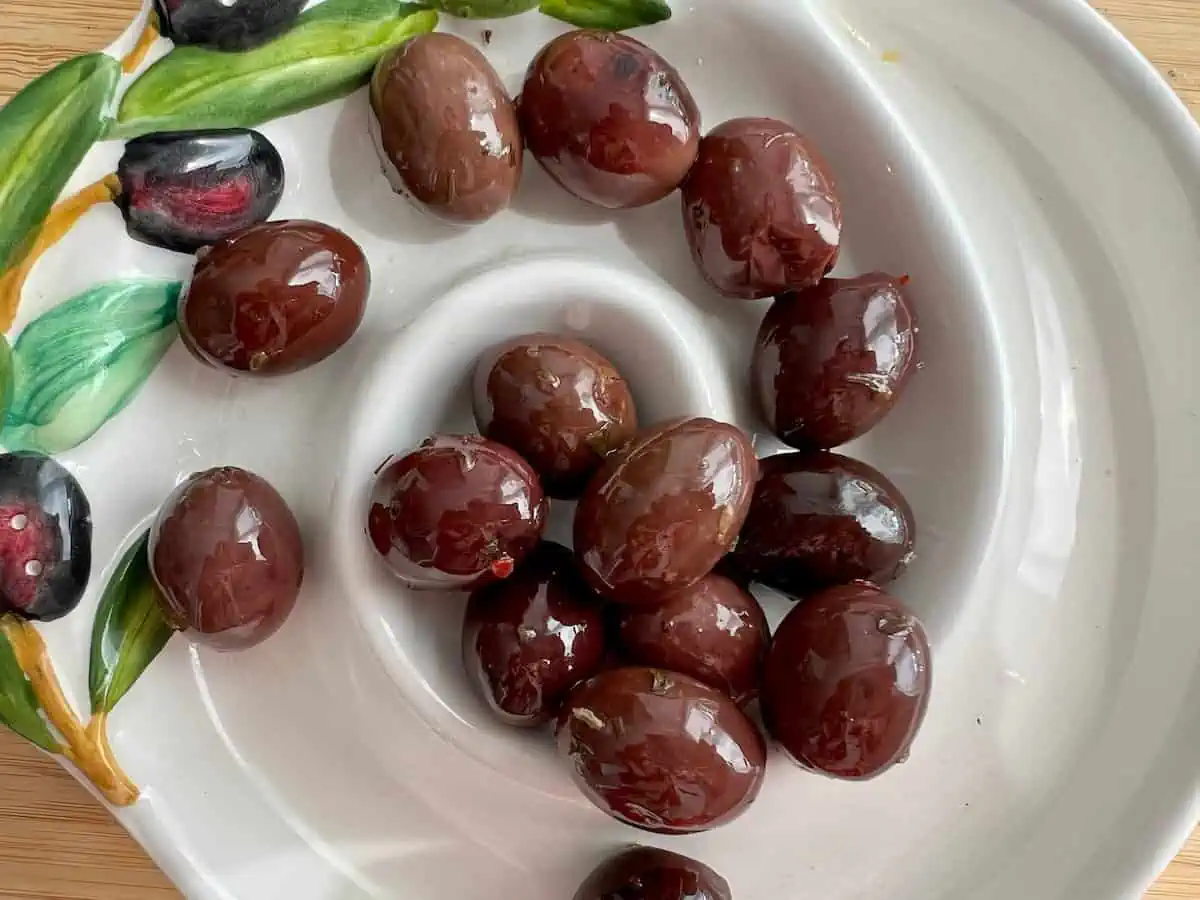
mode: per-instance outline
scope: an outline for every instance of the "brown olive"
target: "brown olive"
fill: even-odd
[[[757,299],[813,284],[834,267],[839,251],[842,227],[842,211],[832,174],[812,144],[791,126],[773,119],[739,118],[720,124],[701,140],[697,159],[682,187],[684,225],[694,259],[707,280],[720,292],[734,298]]]
[[[477,425],[486,436],[519,452],[542,478],[543,488],[553,497],[576,497],[612,449],[624,443],[637,430],[636,410],[627,384],[607,359],[584,343],[573,338],[544,334],[531,334],[512,339],[487,352],[477,363],[474,381],[474,406]]]
[[[628,208],[650,204],[670,194],[682,181],[696,157],[700,126],[700,110],[677,71],[653,50],[627,34],[582,29],[565,34],[550,42],[529,66],[519,104],[521,128],[530,151],[549,174],[567,190],[585,200],[605,208]]]
[[[445,32],[418,35],[388,53],[377,65],[370,85],[371,120],[386,171],[394,189],[412,199],[418,206],[450,222],[465,224],[482,222],[507,207],[519,184],[523,163],[523,145],[514,104],[497,74],[481,51],[463,39]]]
[[[620,649],[631,662],[686,674],[719,690],[739,703],[750,701],[758,692],[761,666],[769,643],[769,628],[763,611],[753,596],[725,576],[709,574],[690,587],[673,594],[660,605],[653,607],[623,607],[619,613],[617,636]]]
[[[881,472],[866,464],[835,453],[785,453],[759,460],[760,475],[748,516],[733,554],[733,564],[759,582],[801,596],[850,581],[865,579],[881,585],[895,578],[911,558],[915,534],[914,515],[902,494]]]
[[[552,718],[573,686],[599,671],[605,658],[605,623],[599,600],[578,574],[572,553],[563,546],[544,541],[510,578],[483,587],[471,595],[464,618],[463,651],[465,669],[495,713],[505,722],[515,725],[537,725]]]
[[[673,852],[653,847],[631,847],[600,864],[588,877],[575,894],[574,900],[733,900],[728,882],[704,863]]]
[[[476,435],[438,435],[425,440],[417,450],[387,465],[377,477],[370,502],[367,529],[371,542],[393,572],[413,589],[470,589],[510,576],[517,565],[537,544],[545,524],[548,505],[534,471],[511,449]]]
[[[198,641],[223,649],[240,649],[258,644],[276,631],[294,608],[304,571],[304,554],[299,526],[292,512],[277,491],[261,477],[240,468],[221,467],[194,474],[178,486],[161,507],[151,529],[148,550],[151,572],[161,591],[158,598],[167,619],[177,630],[190,630]]]
[[[677,419],[638,433],[625,447],[612,455],[586,488],[576,512],[573,543],[585,576],[596,590],[619,603],[655,604],[671,593],[691,586],[711,571],[735,540],[747,513],[758,470],[750,439],[736,427],[704,418]]]
[[[633,667],[602,672],[573,691],[559,718],[558,749],[570,761],[577,785],[598,807],[620,821],[652,832],[680,834],[706,830],[732,821],[754,801],[761,787],[767,761],[764,737],[731,699],[693,678],[659,669]]]
[[[343,232],[321,223],[303,220],[285,220],[259,224],[218,242],[199,257],[190,286],[180,304],[178,319],[184,343],[203,361],[243,373],[278,376],[308,367],[331,355],[352,337],[363,317],[370,286],[369,266],[361,248]]]
[[[761,704],[768,731],[800,765],[843,779],[869,779],[904,760],[924,718],[931,681],[930,651],[923,625],[901,602],[870,583],[860,582],[823,591],[793,608],[777,629],[764,671]]]
[[[753,353],[751,376],[753,392],[764,419],[781,440],[799,449],[829,449],[867,433],[894,407],[917,363],[917,323],[904,289],[907,279],[875,273],[851,279],[826,279],[814,287],[781,296],[772,304],[762,323]]]

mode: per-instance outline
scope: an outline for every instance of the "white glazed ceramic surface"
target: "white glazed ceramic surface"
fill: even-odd
[[[732,826],[689,839],[652,839],[610,821],[575,793],[546,736],[504,730],[487,720],[458,671],[457,599],[408,596],[375,567],[362,536],[363,495],[376,465],[434,429],[470,427],[464,384],[475,353],[498,338],[546,327],[579,331],[613,356],[628,376],[647,420],[679,411],[711,414],[757,429],[745,400],[745,366],[761,306],[718,298],[702,283],[687,254],[676,197],[637,212],[607,213],[558,191],[532,163],[513,209],[474,230],[451,230],[425,219],[388,190],[369,140],[364,94],[263,127],[288,163],[288,190],[276,215],[318,218],[347,231],[366,248],[375,281],[363,330],[332,360],[281,381],[236,381],[197,364],[177,345],[128,409],[67,460],[92,499],[97,559],[113,559],[183,475],[214,464],[240,464],[269,478],[298,512],[312,559],[297,612],[276,637],[251,652],[219,656],[174,640],[113,715],[114,750],[145,795],[120,817],[188,896],[205,900],[564,900],[601,856],[630,841],[657,842],[707,861],[732,881],[738,900],[1134,900],[1196,821],[1200,734],[1200,612],[1195,585],[1200,482],[1194,471],[1200,425],[1200,131],[1143,59],[1079,0],[677,0],[674,20],[638,34],[680,68],[711,126],[731,115],[773,115],[796,122],[830,158],[846,202],[846,245],[839,272],[909,272],[922,327],[924,366],[892,417],[851,451],[882,467],[907,494],[918,516],[918,559],[895,589],[926,618],[935,648],[936,684],[926,725],[907,764],[866,785],[823,780],[774,757],[760,801]],[[88,215],[34,272],[22,320],[106,277],[134,274],[188,275],[189,260],[124,240],[115,208]],[[494,28],[488,54],[511,88],[557,25],[533,14],[505,22],[444,24],[473,39]],[[89,617],[108,572],[96,571],[83,611],[43,629],[73,700],[85,699]],[[71,188],[112,171],[121,146],[110,142],[92,152]]]

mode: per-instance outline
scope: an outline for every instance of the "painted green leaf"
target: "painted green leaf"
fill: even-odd
[[[539,8],[543,14],[581,28],[591,28],[615,31],[658,23],[671,18],[671,8],[666,0],[541,0]]]
[[[536,8],[539,0],[433,0],[432,5],[443,12],[455,17],[471,19],[500,18],[520,14]]]
[[[641,25],[653,25],[671,18],[671,7],[666,0],[541,0],[539,10],[552,18],[580,28],[597,28],[609,31],[622,31],[627,28],[636,28]]]
[[[0,110],[0,273],[17,263],[29,247],[45,217],[88,150],[103,131],[105,112],[113,97],[120,74],[119,62],[103,54],[93,53],[68,60],[30,83]]]
[[[150,572],[147,554],[148,532],[142,535],[122,557],[103,593],[94,623],[90,653],[89,688],[93,714],[109,713],[128,691],[175,633],[162,614],[158,599],[159,590]]]
[[[273,41],[246,52],[228,53],[192,46],[174,48],[138,78],[122,98],[111,136],[127,138],[157,131],[248,126],[300,111],[349,93],[367,81],[376,62],[386,52],[418,34],[432,31],[438,20],[437,12],[419,5],[391,0],[328,0],[304,13],[290,31]]]
[[[11,403],[13,392],[13,365],[11,348],[6,337],[0,334],[0,425],[1,427]]]
[[[101,284],[57,306],[33,321],[21,332],[13,348],[13,397],[0,434],[0,441],[8,450],[32,450],[53,455],[81,444],[129,403],[177,336],[176,313],[182,285],[178,282],[136,279]]]
[[[0,722],[21,736],[49,752],[60,752],[61,748],[41,714],[40,708],[25,674],[20,667],[13,649],[6,636],[0,631]]]

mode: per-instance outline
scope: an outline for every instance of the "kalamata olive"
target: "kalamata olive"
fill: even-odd
[[[681,834],[706,830],[729,822],[746,809],[758,795],[765,771],[766,747],[761,733],[728,696],[687,676],[658,669],[634,667],[603,672],[574,689],[559,718],[558,747],[570,762],[577,785],[598,807],[620,821],[652,832]]]
[[[709,574],[690,587],[673,594],[658,607],[623,607],[619,613],[617,637],[621,652],[632,662],[686,674],[719,690],[739,703],[744,703],[757,695],[762,664],[769,641],[769,628],[763,611],[753,596],[729,579],[717,574]]]
[[[484,221],[508,206],[521,178],[524,150],[515,107],[496,71],[478,49],[459,37],[443,32],[418,35],[388,53],[377,65],[371,83],[372,124],[385,169],[394,189],[413,200],[418,206],[450,222],[468,224]]]
[[[121,210],[129,235],[146,243],[188,254],[269,218],[276,207],[284,189],[284,165],[278,151],[263,134],[246,128],[149,134],[129,141],[116,169],[122,192],[114,201]]]
[[[652,203],[670,194],[682,181],[696,157],[700,126],[699,108],[676,70],[656,52],[627,34],[579,29],[550,41],[529,66],[519,104],[520,123],[528,148],[546,171],[565,189],[587,201],[608,208],[629,208]]]
[[[530,726],[547,721],[556,714],[564,698],[575,685],[599,671],[605,657],[605,623],[599,599],[578,574],[572,552],[560,545],[543,541],[511,577],[476,590],[469,599],[464,621],[463,652],[465,669],[492,709],[508,724]]]
[[[205,46],[226,51],[246,50],[262,44],[286,31],[304,8],[307,0],[154,0],[160,31],[177,44]]]
[[[534,470],[511,449],[476,435],[438,435],[425,440],[417,450],[387,465],[378,476],[371,497],[367,528],[371,542],[393,572],[413,589],[471,589],[508,576],[539,542],[549,508]]]
[[[78,605],[90,579],[92,530],[89,502],[80,484],[65,468],[50,457],[31,452],[0,453],[0,613],[10,610],[27,619],[50,621],[66,615]]]
[[[361,248],[344,233],[327,225],[307,220],[285,220],[259,224],[215,244],[197,263],[192,281],[179,307],[179,323],[184,343],[203,361],[241,373],[280,375],[303,369],[328,357],[352,337],[363,317],[370,284],[369,266]]]
[[[815,283],[836,263],[841,239],[842,211],[831,172],[812,144],[792,127],[778,120],[759,118],[739,118],[720,124],[700,141],[697,159],[682,187],[684,223],[692,254],[703,275],[718,291],[732,297],[758,299]]]
[[[627,383],[605,357],[577,339],[547,334],[533,334],[514,338],[487,352],[477,363],[474,380],[474,406],[477,425],[485,435],[516,450],[534,467],[551,497],[576,497],[610,451],[627,441],[637,429],[636,411]]]
[[[925,714],[931,679],[930,651],[924,628],[914,614],[898,600],[865,581],[821,591],[792,609],[777,629],[764,670],[761,705],[769,732],[799,764],[840,779],[871,779],[905,758]]]
[[[704,418],[677,419],[638,433],[625,447],[611,456],[586,488],[578,506],[574,526],[574,546],[585,576],[596,590],[619,603],[655,604],[672,592],[689,587],[708,574],[734,542],[747,514],[758,467],[749,438],[736,427]]]
[[[632,847],[603,862],[588,877],[575,894],[574,900],[732,900],[732,893],[727,881],[703,863],[673,852],[652,847]]]
[[[151,572],[161,591],[160,600],[167,620],[178,630],[189,630],[197,640],[228,651],[260,644],[280,627],[296,603],[304,571],[304,554],[299,525],[284,499],[266,480],[244,469],[228,466],[196,473],[180,484],[161,507],[151,529],[148,547]]]
[[[908,281],[877,273],[850,279],[825,279],[816,286],[781,296],[772,304],[761,325],[753,353],[751,376],[753,393],[766,423],[785,442],[800,449],[826,449],[843,444],[869,431],[894,407],[916,364],[916,320],[902,286]]]
[[[799,596],[855,580],[868,580],[881,585],[896,577],[911,557],[915,533],[913,513],[903,495],[881,472],[862,462],[832,453],[786,453],[759,460],[760,475],[748,516],[733,554],[734,564],[757,581]]]

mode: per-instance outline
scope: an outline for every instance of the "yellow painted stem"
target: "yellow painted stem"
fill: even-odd
[[[31,249],[17,265],[0,276],[0,332],[6,332],[11,326],[18,310],[22,288],[34,264],[41,255],[61,239],[87,210],[96,205],[114,200],[120,193],[120,183],[115,174],[110,174],[83,189],[71,197],[55,205],[47,217]]]
[[[76,717],[61,688],[41,635],[31,623],[14,615],[6,614],[0,618],[0,630],[9,641],[20,666],[28,678],[35,695],[50,722],[67,743],[62,753],[88,778],[110,803],[117,806],[131,806],[138,798],[138,789],[123,772],[113,757],[108,744],[104,714],[95,717],[86,729]]]
[[[121,60],[122,71],[127,74],[131,74],[139,68],[150,49],[159,37],[159,33],[155,17],[152,13],[132,50]]]

